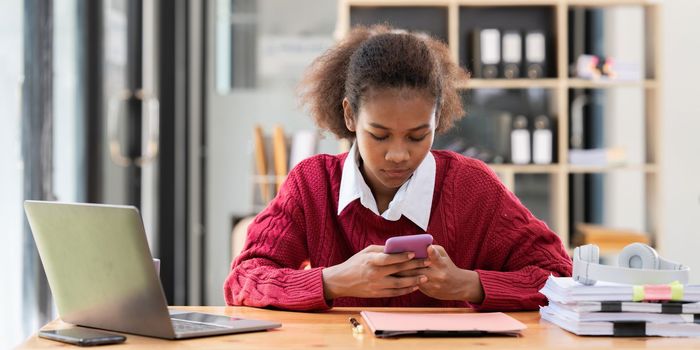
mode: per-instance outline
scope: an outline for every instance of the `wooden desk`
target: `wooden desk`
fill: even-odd
[[[370,334],[366,326],[364,335],[354,335],[348,319],[351,315],[362,321],[358,313],[369,308],[338,308],[322,313],[308,313],[276,311],[242,307],[175,307],[178,309],[281,322],[283,326],[279,329],[271,331],[181,340],[165,340],[131,335],[127,335],[126,343],[108,347],[122,350],[147,348],[180,349],[321,349],[352,349],[367,348],[408,350],[413,349],[427,350],[440,349],[492,348],[511,349],[536,349],[589,348],[628,349],[633,348],[678,349],[700,348],[700,338],[623,338],[601,337],[579,337],[569,333],[546,321],[541,320],[537,312],[509,313],[514,317],[529,326],[520,337],[444,338],[411,338],[379,339]],[[40,338],[33,334],[19,349],[37,349],[78,348],[61,343]],[[374,311],[388,311],[407,310],[419,312],[472,312],[464,309],[395,309],[381,308]],[[73,326],[56,319],[43,328],[47,329],[68,328]]]

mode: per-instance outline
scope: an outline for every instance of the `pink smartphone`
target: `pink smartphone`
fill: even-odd
[[[389,238],[385,243],[384,253],[391,254],[391,253],[414,252],[416,258],[422,259],[427,258],[427,247],[433,243],[433,237],[429,234],[416,234],[418,235],[398,236]]]

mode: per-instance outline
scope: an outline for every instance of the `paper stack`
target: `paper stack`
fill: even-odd
[[[569,277],[558,277],[550,276],[541,291],[549,300],[549,305],[541,308],[540,313],[543,319],[553,323],[566,330],[578,335],[637,336],[652,336],[685,337],[700,336],[700,285],[683,285],[679,284],[646,286],[638,286],[598,281],[593,287],[580,284]]]

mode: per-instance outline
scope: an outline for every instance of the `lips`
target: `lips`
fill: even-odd
[[[382,170],[387,177],[397,179],[406,177],[410,172],[410,169],[385,169],[383,170]]]

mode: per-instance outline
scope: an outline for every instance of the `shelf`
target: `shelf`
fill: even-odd
[[[453,0],[434,0],[436,1],[428,0],[346,0],[346,3],[350,6],[360,6],[367,7],[388,6],[407,7],[414,6],[430,6],[432,7],[447,6],[453,3]]]
[[[425,25],[424,21],[447,28],[447,33],[441,37],[448,44],[452,57],[463,65],[473,61],[473,29],[491,27],[522,30],[541,30],[549,34],[546,47],[547,68],[543,79],[529,79],[525,77],[518,79],[489,79],[475,78],[458,82],[457,86],[468,103],[479,103],[487,110],[518,109],[514,103],[531,103],[524,100],[515,100],[524,96],[536,98],[538,105],[522,107],[537,115],[541,109],[556,118],[556,124],[552,124],[552,129],[558,137],[554,139],[553,154],[565,161],[547,165],[531,164],[522,165],[506,164],[488,164],[508,189],[523,191],[523,177],[534,178],[545,177],[550,189],[541,192],[549,197],[549,223],[560,236],[564,245],[568,247],[572,218],[569,206],[571,197],[581,195],[572,193],[572,185],[568,179],[570,174],[610,174],[643,178],[645,189],[643,196],[645,215],[645,228],[656,240],[660,235],[659,193],[661,168],[657,160],[646,165],[646,159],[661,159],[658,126],[661,122],[661,104],[659,98],[663,89],[663,73],[660,67],[663,40],[660,35],[662,0],[387,0],[340,0],[339,27],[347,33],[352,22],[352,7],[356,6],[368,11],[368,7],[376,7],[379,13],[382,7],[391,7],[385,11],[401,13],[403,22]],[[629,89],[643,94],[634,101],[640,101],[644,109],[643,115],[645,154],[634,164],[603,165],[599,166],[568,164],[566,155],[569,148],[568,140],[565,136],[572,130],[570,95],[574,89],[606,90]],[[616,7],[635,7],[635,11],[642,10],[644,28],[634,35],[644,39],[643,64],[639,64],[643,79],[632,81],[598,79],[590,80],[569,76],[570,20],[570,9],[595,9],[605,13],[617,11]],[[444,9],[447,17],[433,18],[430,7]],[[495,95],[512,95],[512,101],[501,102]],[[403,12],[420,13],[409,16]],[[536,174],[539,176],[523,176],[523,174]],[[377,23],[383,22],[381,18],[377,18]]]
[[[658,1],[650,0],[569,0],[564,3],[570,6],[595,7],[603,7],[626,6],[646,6],[653,5],[658,3]]]
[[[566,171],[570,173],[601,173],[619,171],[639,171],[649,173],[655,173],[657,170],[657,166],[653,164],[636,164],[604,165],[599,166],[591,165],[566,165],[562,166],[558,164],[526,164],[522,165],[510,164],[486,164],[497,173],[509,172],[510,173],[529,173],[533,174],[556,173],[560,171]],[[253,175],[253,183],[276,184],[277,176],[273,175]],[[286,180],[286,176],[281,176],[282,181]]]
[[[558,0],[456,0],[456,4],[463,6],[544,6],[542,5],[551,6],[555,6],[561,2]]]
[[[653,164],[624,164],[622,165],[609,165],[599,166],[577,165],[568,165],[567,169],[569,173],[605,173],[619,171],[633,171],[649,173],[657,173],[657,166]]]
[[[611,165],[602,166],[584,165],[567,165],[561,166],[557,164],[541,165],[535,164],[519,165],[509,164],[488,164],[488,166],[498,173],[511,173],[550,174],[557,173],[561,171],[572,173],[604,173],[620,171],[632,171],[648,173],[653,173],[657,172],[657,166],[653,164],[633,164]]]
[[[528,173],[535,174],[556,173],[560,168],[560,166],[556,164],[541,165],[537,164],[520,165],[510,164],[488,164],[495,172],[500,173]]]
[[[457,87],[460,89],[518,89],[541,88],[555,89],[559,87],[560,80],[555,78],[548,78],[544,79],[471,79],[465,82],[460,82]],[[591,89],[623,88],[628,87],[637,88],[654,89],[658,87],[658,81],[651,79],[640,81],[622,81],[600,80],[572,79],[565,79],[564,82],[568,88]]]
[[[569,88],[594,89],[616,88],[623,87],[635,87],[648,89],[652,89],[657,87],[657,81],[655,80],[627,81],[601,80],[572,79],[571,79],[567,79],[567,84]]]
[[[517,89],[540,88],[558,88],[559,80],[551,78],[553,79],[471,79],[465,82],[461,82],[458,86],[459,89]]]
[[[454,4],[461,6],[548,6],[556,6],[562,2],[559,0],[345,0],[348,6],[436,6],[446,6]],[[622,0],[621,3],[635,2]],[[636,2],[641,2],[638,0]]]
[[[345,0],[346,4],[350,6],[398,6],[402,7],[413,6],[449,6],[455,4],[459,6],[476,6],[474,7],[487,6],[491,7],[496,6],[556,6],[560,4],[567,6],[596,7],[636,6],[651,6],[657,4],[657,1],[651,0]]]

